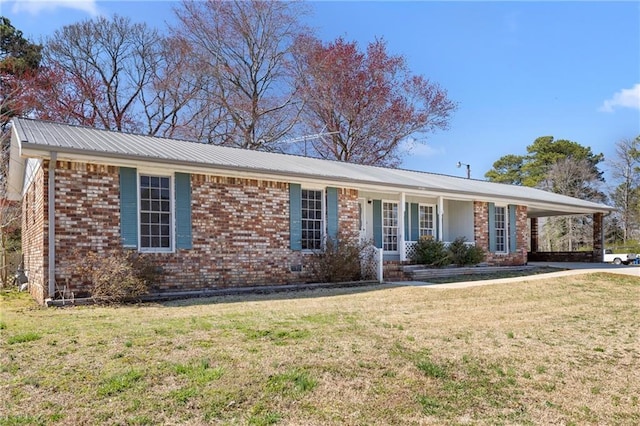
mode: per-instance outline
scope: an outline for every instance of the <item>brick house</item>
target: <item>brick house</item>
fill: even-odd
[[[23,255],[32,296],[41,303],[73,293],[77,297],[86,295],[88,290],[74,273],[75,267],[89,251],[103,252],[114,249],[125,249],[148,253],[162,270],[162,281],[152,291],[176,293],[235,286],[296,283],[313,279],[305,267],[311,252],[322,249],[325,238],[351,238],[369,241],[383,253],[385,262],[406,262],[415,243],[423,234],[447,242],[461,236],[485,249],[489,265],[525,264],[536,217],[564,214],[592,214],[601,227],[602,215],[612,210],[607,206],[534,189],[413,171],[359,165],[281,154],[259,152],[19,118],[13,120],[7,195],[22,202]],[[594,240],[594,248],[602,247],[601,233]]]

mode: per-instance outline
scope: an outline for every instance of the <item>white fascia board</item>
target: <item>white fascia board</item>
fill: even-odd
[[[25,157],[21,153],[21,144],[16,131],[15,127],[12,127],[11,135],[7,181],[6,196],[9,200],[18,201],[22,199],[25,174]]]
[[[569,203],[553,203],[527,198],[494,196],[484,193],[464,192],[389,184],[382,182],[368,182],[321,176],[294,174],[284,172],[280,173],[255,169],[243,169],[231,166],[207,165],[139,157],[133,158],[129,155],[116,156],[112,155],[107,155],[97,152],[90,154],[73,150],[58,150],[58,161],[74,161],[115,166],[158,169],[165,172],[169,171],[252,179],[267,181],[290,182],[312,185],[321,185],[351,188],[363,191],[393,194],[420,197],[444,197],[449,200],[490,202],[522,205],[542,211],[555,212],[562,214],[587,214],[595,212],[607,213],[614,210],[608,206],[600,205],[588,206]],[[22,156],[27,157],[49,159],[51,152],[51,147],[45,148],[39,145],[33,145],[25,143],[22,149]]]

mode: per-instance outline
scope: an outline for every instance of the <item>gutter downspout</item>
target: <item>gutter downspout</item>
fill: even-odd
[[[57,161],[57,153],[51,151],[48,174],[48,297],[51,299],[55,299],[55,266],[56,262],[55,239],[55,169]]]

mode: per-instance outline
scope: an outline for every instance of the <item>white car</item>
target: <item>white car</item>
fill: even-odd
[[[605,249],[604,252],[603,261],[607,263],[612,263],[618,265],[623,264],[627,265],[634,262],[638,256],[634,253],[625,254],[615,253],[610,249]]]

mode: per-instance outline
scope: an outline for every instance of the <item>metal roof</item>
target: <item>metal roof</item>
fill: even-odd
[[[76,156],[90,156],[103,162],[118,164],[125,160],[140,162],[150,162],[215,171],[231,171],[253,175],[267,175],[288,177],[289,182],[299,178],[321,181],[340,182],[346,186],[358,189],[371,188],[389,189],[427,195],[442,194],[470,200],[505,200],[529,206],[529,216],[539,216],[557,214],[608,212],[614,209],[608,206],[532,188],[424,172],[362,165],[283,154],[272,153],[219,146],[179,140],[125,133],[23,118],[13,118],[13,140],[19,144],[21,157],[48,158],[51,152],[58,152],[58,158],[72,159]]]

